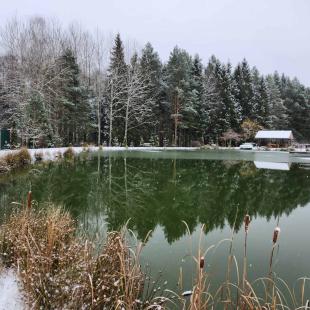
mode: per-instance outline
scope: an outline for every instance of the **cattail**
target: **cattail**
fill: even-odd
[[[277,241],[279,236],[280,230],[279,226],[278,228],[277,226],[274,230],[273,237],[273,243],[275,244]]]
[[[251,220],[249,215],[247,215],[249,214],[245,215],[244,219],[245,229],[246,233],[248,231],[250,222]]]
[[[203,255],[200,259],[200,269],[203,269],[204,267],[204,263],[205,261]]]
[[[33,192],[29,191],[27,197],[27,206],[28,210],[30,210],[32,206],[32,193]]]

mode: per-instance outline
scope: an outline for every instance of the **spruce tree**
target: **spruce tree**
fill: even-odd
[[[184,135],[183,140],[184,142],[188,140],[188,136],[189,120],[194,112],[193,106],[191,88],[192,66],[192,60],[189,54],[185,50],[175,47],[171,53],[167,65],[166,78],[168,99],[170,104],[170,110],[171,118],[173,121],[172,128],[173,126],[173,144],[178,145],[182,142],[179,135],[181,128]]]
[[[205,124],[203,120],[203,98],[202,100],[203,94],[203,65],[201,60],[198,54],[196,54],[193,59],[192,72],[192,79],[191,88],[192,98],[192,102],[194,113],[193,112],[190,126],[191,130],[191,138],[194,138],[196,140],[204,140],[203,136],[205,129]]]
[[[59,106],[58,109],[61,135],[64,140],[65,144],[72,143],[78,143],[87,139],[88,131],[90,124],[90,115],[91,111],[89,103],[87,99],[87,90],[81,85],[79,77],[80,71],[74,55],[71,49],[67,48],[59,59],[58,62],[62,78],[60,88],[61,95],[58,102]]]
[[[158,53],[154,51],[151,43],[147,43],[143,49],[142,52],[140,63],[141,72],[145,81],[147,90],[146,99],[151,104],[152,114],[154,118],[159,121],[148,124],[146,124],[140,134],[143,137],[144,141],[148,141],[151,139],[157,139],[156,134],[160,134],[158,138],[162,141],[163,138],[161,133],[163,132],[164,124],[164,108],[162,104],[163,100],[163,96],[162,65]]]
[[[242,59],[244,60],[236,66],[234,73],[234,79],[236,83],[236,88],[235,97],[239,104],[241,108],[241,114],[242,120],[249,118],[251,119],[255,117],[255,110],[253,102],[254,96],[254,88],[252,76],[250,68],[246,59]]]
[[[271,128],[277,130],[283,129],[287,129],[288,121],[287,109],[284,105],[284,101],[281,97],[281,93],[277,82],[274,78],[273,76],[267,76],[266,83],[267,81],[268,90],[268,94],[270,106],[270,118]]]

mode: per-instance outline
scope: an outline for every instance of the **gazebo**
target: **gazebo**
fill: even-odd
[[[287,147],[291,145],[294,139],[293,134],[291,130],[261,130],[259,131],[258,131],[255,137],[259,145],[268,145],[272,147]]]

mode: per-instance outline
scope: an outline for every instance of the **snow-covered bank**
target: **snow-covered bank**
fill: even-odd
[[[25,305],[23,301],[23,295],[21,291],[20,285],[16,273],[12,269],[4,270],[0,273],[0,310],[20,310],[25,309]]]
[[[201,148],[189,147],[103,147],[102,150],[106,152],[121,151],[153,151],[174,150],[178,150],[182,151],[191,150],[198,150]],[[42,154],[43,160],[55,160],[59,154],[63,154],[69,147],[61,147],[59,148],[48,148],[28,149],[28,150],[33,160],[35,160],[35,154]],[[82,147],[71,147],[77,155],[82,152],[86,148]],[[15,150],[0,150],[0,158],[11,152],[15,152]],[[88,146],[87,150],[94,152],[99,150],[99,147],[95,146]]]
[[[126,156],[131,157],[139,157],[143,156],[148,157],[153,156],[155,152],[157,158],[188,159],[199,159],[222,160],[239,160],[252,161],[275,162],[300,163],[310,163],[310,157],[306,158],[291,155],[288,151],[272,150],[268,151],[264,150],[241,150],[237,148],[222,147],[215,149],[202,149],[198,147],[120,147],[103,147],[101,151],[105,154],[112,152],[123,152],[128,151]],[[68,149],[68,147],[62,147],[60,148],[51,148],[29,149],[30,154],[33,162],[35,162],[35,155],[40,153],[43,161],[54,161]],[[85,150],[85,147],[72,147],[75,154],[78,154]],[[17,152],[13,150],[0,150],[0,158],[11,152]],[[99,150],[99,148],[95,146],[88,146],[87,150],[91,152],[95,152]],[[140,153],[144,151],[144,155]]]

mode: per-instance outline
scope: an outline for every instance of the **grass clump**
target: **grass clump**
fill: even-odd
[[[136,255],[132,253],[125,239],[124,232],[113,232],[108,235],[106,242],[102,249],[97,252],[93,243],[76,236],[76,224],[69,214],[62,209],[53,207],[37,210],[32,209],[31,199],[28,195],[28,202],[24,209],[13,213],[6,223],[2,225],[0,232],[0,256],[3,263],[6,267],[12,267],[19,271],[20,278],[27,297],[27,302],[30,307],[36,309],[126,309],[140,309],[141,305],[137,301],[143,289],[143,278]]]
[[[18,151],[14,151],[9,153],[1,159],[0,160],[0,173],[7,172],[11,170],[13,170],[21,168],[30,164],[31,162],[31,156],[27,148],[23,148]]]
[[[6,161],[2,159],[0,159],[0,174],[2,173],[6,173],[10,171],[10,169]]]
[[[72,147],[67,148],[64,152],[63,155],[63,156],[65,160],[73,160],[75,157],[75,153]]]

